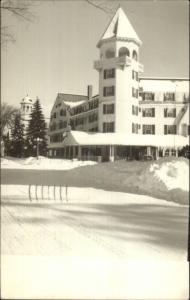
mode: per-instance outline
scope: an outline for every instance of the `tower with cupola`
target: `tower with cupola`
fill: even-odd
[[[99,112],[99,132],[111,132],[131,134],[134,133],[138,133],[140,127],[139,123],[139,74],[143,71],[143,67],[139,62],[139,48],[142,43],[121,7],[119,7],[97,45],[100,51],[100,59],[94,63],[95,69],[99,71],[99,95],[100,99]]]
[[[20,104],[21,104],[20,112],[21,114],[21,119],[24,126],[24,132],[26,135],[26,130],[30,119],[30,115],[32,111],[33,105],[33,101],[27,94],[27,96],[23,98]]]

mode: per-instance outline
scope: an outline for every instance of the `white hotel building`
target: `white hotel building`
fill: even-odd
[[[92,96],[92,86],[88,86],[87,96],[58,93],[51,112],[51,119],[49,129],[49,156],[54,157],[90,159],[101,161],[112,161],[123,158],[134,158],[139,159],[145,155],[151,155],[156,159],[161,156],[177,156],[180,149],[189,144],[189,79],[181,78],[146,78],[142,76],[143,66],[139,61],[140,47],[142,43],[122,9],[119,7],[97,45],[100,51],[100,59],[94,62],[94,67],[99,73],[99,95]]]

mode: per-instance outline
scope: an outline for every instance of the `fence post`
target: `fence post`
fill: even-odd
[[[36,200],[38,200],[37,189],[37,185],[35,185],[35,192]]]
[[[43,185],[42,184],[41,189],[42,201],[44,198],[43,189]]]
[[[65,188],[66,196],[66,200],[68,203],[68,188],[67,184]]]
[[[62,186],[60,184],[60,199],[62,202]]]
[[[29,185],[29,198],[30,202],[32,202],[31,193],[31,185]]]
[[[54,201],[55,199],[55,184],[54,186]]]

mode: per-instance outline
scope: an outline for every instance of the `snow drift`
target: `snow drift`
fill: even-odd
[[[16,158],[10,157],[1,159],[1,168],[12,169],[20,169],[41,170],[67,170],[82,166],[91,165],[97,164],[95,163],[97,162],[89,161],[68,160],[64,159],[53,159],[41,156],[39,156],[39,158],[34,157],[24,158]]]

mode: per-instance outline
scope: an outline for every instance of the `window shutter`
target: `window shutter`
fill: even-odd
[[[164,134],[167,135],[167,125],[164,125]]]

